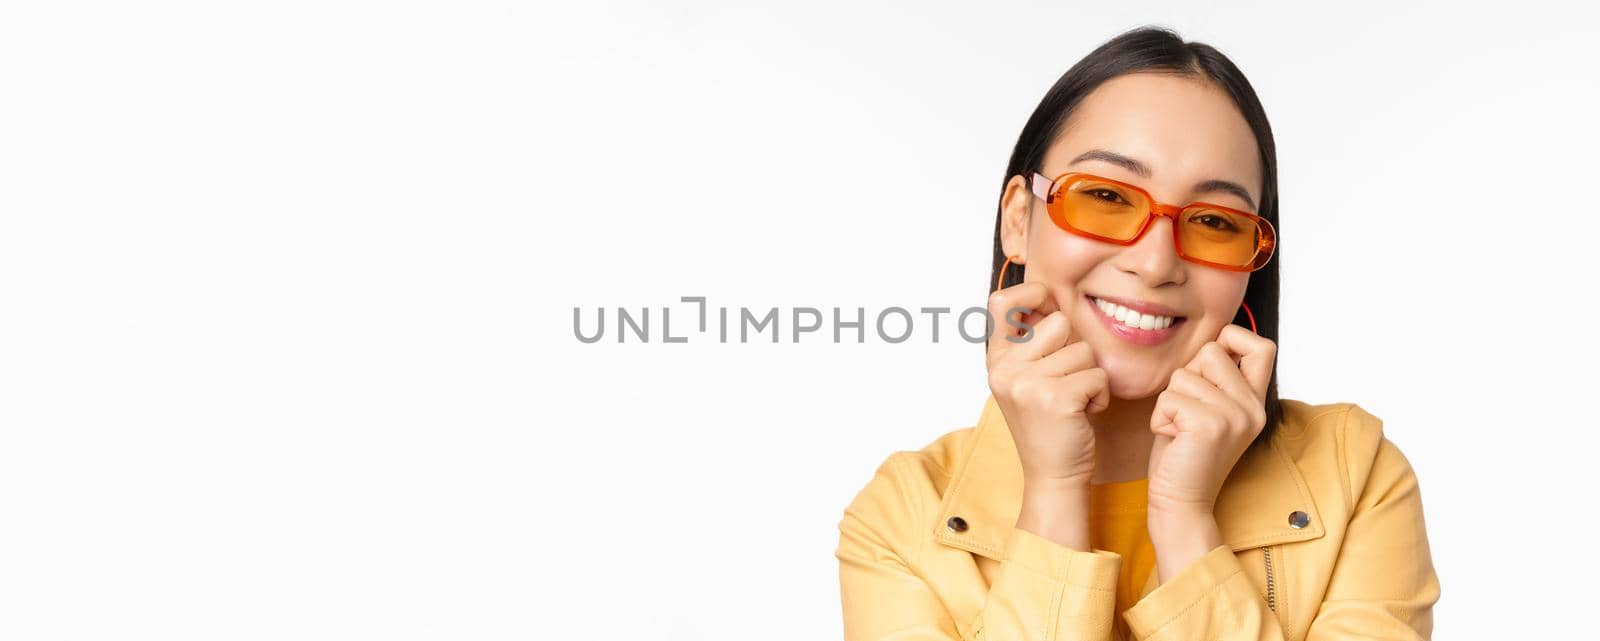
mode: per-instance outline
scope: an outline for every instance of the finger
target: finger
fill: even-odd
[[[1202,346],[1201,350],[1185,369],[1196,373],[1218,388],[1240,406],[1245,408],[1263,406],[1263,398],[1255,395],[1252,384],[1245,378],[1238,365],[1221,345],[1215,342],[1209,342]]]
[[[1166,450],[1174,440],[1172,434],[1157,433],[1153,439],[1152,443],[1149,463],[1147,467],[1147,476],[1153,476],[1161,469],[1160,464]]]
[[[988,302],[989,322],[991,326],[988,342],[988,357],[991,364],[1000,358],[1016,344],[1015,338],[1029,332],[1028,328],[1015,326],[1019,324],[1032,326],[1025,317],[1019,317],[1012,313],[1020,307],[1035,311],[1048,297],[1048,290],[1044,284],[1036,281],[1022,283],[996,291],[990,295]]]
[[[1098,412],[1108,408],[1110,399],[1107,371],[1099,368],[1090,368],[1072,373],[1056,381],[1067,394],[1074,407],[1082,408],[1088,412]]]
[[[1064,376],[1073,372],[1098,366],[1098,361],[1088,342],[1080,342],[1062,346],[1038,360],[1035,366],[1036,371],[1050,375]]]
[[[1200,402],[1201,411],[1191,415],[1191,429],[1202,428],[1217,430],[1220,437],[1225,432],[1245,432],[1255,428],[1254,412],[1198,374],[1186,369],[1175,370],[1167,390]]]
[[[1201,402],[1170,388],[1160,394],[1151,416],[1151,431],[1160,436],[1176,437],[1182,432],[1184,426],[1191,423],[1190,417],[1201,413]]]
[[[1071,332],[1070,322],[1064,312],[1055,310],[1034,326],[1032,335],[1024,342],[1013,348],[1009,358],[1025,361],[1036,360],[1059,350],[1066,344]]]
[[[1020,323],[1035,327],[1051,314],[1059,309],[1053,297],[1047,294],[1043,301],[1033,308],[1021,306],[1012,308],[1011,313]]]
[[[1232,410],[1238,408],[1238,403],[1214,384],[1203,376],[1189,369],[1175,370],[1166,389],[1203,402],[1208,405],[1213,406],[1226,410]]]
[[[1036,343],[1018,351],[1020,357],[1031,360],[1041,358],[1071,344],[1076,335],[1071,319],[1075,306],[1070,301],[1064,309],[1058,303],[1058,297],[1050,296],[1044,302],[1041,311],[1048,310],[1043,320],[1039,321],[1035,329],[1036,333],[1028,342]]]
[[[1155,435],[1176,437],[1186,433],[1215,442],[1225,442],[1230,436],[1224,429],[1229,423],[1218,414],[1219,406],[1170,388],[1160,394],[1151,417],[1151,430]]]
[[[1256,398],[1265,399],[1271,378],[1276,356],[1276,344],[1268,338],[1259,336],[1242,327],[1234,325],[1224,327],[1216,342],[1228,352],[1231,358],[1239,363],[1239,369],[1254,391]]]
[[[1052,315],[1059,311],[1063,311],[1057,301],[1057,297],[1050,294],[1047,289],[1042,301],[1025,312],[1022,308],[1014,308],[1012,312],[1014,316],[1021,318],[1019,322],[1033,327],[1037,333],[1037,326]],[[1018,339],[1017,342],[1026,343],[1032,340],[1032,335],[1022,339]],[[1066,338],[1070,339],[1070,332]]]

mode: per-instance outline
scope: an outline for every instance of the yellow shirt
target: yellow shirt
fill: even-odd
[[[1154,565],[1155,555],[1148,533],[1146,519],[1148,478],[1126,481],[1091,485],[1090,530],[1092,548],[1116,553],[1123,558],[1117,580],[1113,620],[1116,628],[1114,639],[1130,638],[1127,625],[1121,614],[1139,600],[1145,582]]]

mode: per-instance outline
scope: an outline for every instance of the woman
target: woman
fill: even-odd
[[[1353,403],[1312,404],[1276,396],[1278,202],[1273,135],[1252,87],[1236,67],[1215,49],[1155,28],[1122,34],[1089,54],[1053,85],[1025,126],[1010,160],[997,214],[989,307],[995,328],[987,347],[990,393],[976,426],[948,433],[923,449],[892,454],[844,512],[838,548],[846,639],[1102,640],[1107,639],[1428,639],[1440,587],[1430,559],[1417,480],[1406,458],[1382,433],[1380,420]]]

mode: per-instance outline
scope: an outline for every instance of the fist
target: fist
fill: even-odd
[[[1011,432],[1021,460],[1025,483],[1080,483],[1087,487],[1092,477],[1094,464],[1094,432],[1086,414],[1105,409],[1110,403],[1106,372],[1097,366],[1089,344],[1075,340],[1066,309],[1041,309],[1041,305],[1056,306],[1044,283],[1025,282],[992,293],[987,307],[996,327],[989,337],[987,364],[989,385]]]

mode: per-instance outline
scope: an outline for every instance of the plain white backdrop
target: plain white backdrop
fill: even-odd
[[[796,342],[722,343],[694,332],[683,296],[705,296],[712,307],[963,307],[983,304],[995,205],[1011,145],[1043,92],[1072,62],[1118,32],[1144,23],[1168,26],[1231,55],[1256,86],[1276,132],[1282,192],[1280,394],[1312,402],[1354,401],[1376,414],[1418,471],[1442,589],[1435,638],[1538,638],[1575,633],[1592,605],[1596,417],[1597,80],[1593,8],[1552,4],[1014,3],[519,3],[457,2],[7,2],[0,11],[0,636],[9,639],[827,639],[840,635],[835,543],[841,510],[886,456],[974,423],[987,390],[981,346],[919,332],[905,343],[833,343],[826,330]],[[673,308],[676,344],[576,340],[573,308]]]

